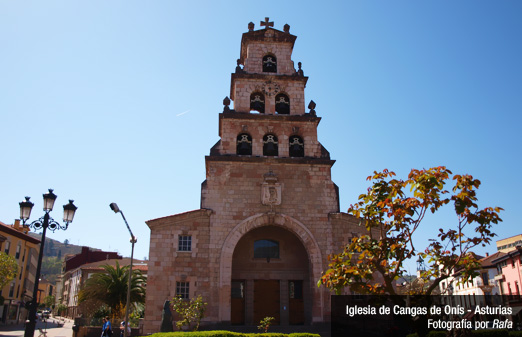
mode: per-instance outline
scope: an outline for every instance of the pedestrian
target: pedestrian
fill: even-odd
[[[125,323],[125,321],[122,321],[120,325],[120,337],[124,337],[124,333],[125,325],[126,325],[127,329],[127,336],[129,337],[131,334],[131,328],[129,324],[126,324]]]
[[[101,337],[111,337],[112,335],[112,330],[111,323],[108,316],[107,316],[103,318],[103,322],[102,333]]]

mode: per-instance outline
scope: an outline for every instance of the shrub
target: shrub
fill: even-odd
[[[259,330],[263,330],[265,334],[266,334],[269,328],[272,324],[275,319],[274,317],[265,317],[260,321],[260,325],[258,327]],[[273,337],[275,337],[274,335]]]
[[[202,318],[204,317],[204,313],[206,309],[207,303],[203,301],[202,295],[199,295],[195,298],[193,298],[189,301],[185,300],[178,296],[173,298],[172,302],[174,311],[178,314],[181,319],[176,321],[176,325],[180,331],[184,325],[190,328],[191,323],[195,323],[194,332],[198,330]]]

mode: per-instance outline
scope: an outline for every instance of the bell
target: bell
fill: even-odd
[[[250,144],[246,142],[239,142],[237,148],[237,154],[240,155],[251,155],[252,153],[252,149]]]
[[[303,146],[297,143],[295,143],[291,145],[289,150],[291,158],[292,157],[303,157],[304,155],[304,150]]]
[[[282,103],[276,103],[276,112],[279,114],[288,114],[290,113],[290,109],[289,104],[285,102],[280,102]]]
[[[264,151],[263,151],[265,156],[278,156],[278,148],[276,143],[270,142],[268,142],[264,144]]]
[[[250,108],[252,110],[258,111],[260,113],[264,113],[265,111],[265,107],[264,103],[259,101],[254,101],[256,102],[252,102]]]

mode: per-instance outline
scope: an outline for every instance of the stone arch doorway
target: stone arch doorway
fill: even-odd
[[[234,250],[232,261],[231,308],[231,324],[257,325],[262,318],[270,316],[275,318],[274,325],[298,325],[310,320],[311,287],[309,273],[309,259],[305,248],[298,238],[291,232],[279,226],[269,225],[253,229],[244,235],[238,242]]]
[[[280,325],[295,324],[304,320],[304,324],[323,321],[323,293],[315,286],[316,280],[320,278],[322,267],[322,255],[318,245],[310,230],[297,220],[283,214],[265,213],[252,216],[239,223],[228,235],[222,248],[220,259],[220,297],[219,316],[221,321],[228,321],[232,323],[232,296],[241,296],[237,293],[243,286],[244,306],[244,318],[236,320],[234,316],[234,323],[239,324],[244,320],[244,324],[259,324],[254,319],[254,303],[255,279],[259,284],[258,289],[262,289],[263,285],[269,289],[278,289],[273,283],[279,282],[279,303]],[[286,263],[271,258],[269,262],[260,258],[257,262],[252,247],[251,258],[248,266],[243,265],[245,261],[233,257],[248,250],[245,245],[254,242],[265,234],[270,235],[265,238],[283,235],[284,241],[281,247],[299,247],[294,252],[290,251],[290,255],[284,251],[279,251],[288,258],[303,261],[299,266],[299,274],[303,279],[287,276],[292,273],[269,273],[258,280],[259,274],[248,276],[248,271],[259,263],[272,266],[282,265]],[[294,293],[302,291],[303,318],[290,317],[290,291]],[[241,240],[245,237],[244,244]],[[291,281],[302,281],[302,284],[298,282]]]

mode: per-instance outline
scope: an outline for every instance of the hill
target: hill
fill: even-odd
[[[46,236],[44,248],[44,254],[42,262],[41,277],[46,279],[52,283],[56,281],[57,277],[62,273],[62,263],[67,255],[74,255],[81,252],[82,246],[71,244],[66,239],[63,243]],[[29,235],[41,240],[41,235],[39,234],[30,232]]]

